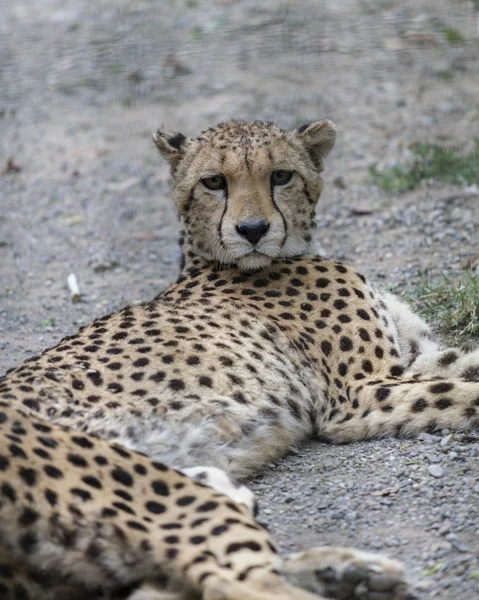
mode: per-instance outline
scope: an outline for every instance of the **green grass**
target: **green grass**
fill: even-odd
[[[442,281],[432,282],[425,273],[423,279],[418,287],[408,298],[425,320],[436,325],[450,338],[453,343],[457,343],[465,338],[479,336],[479,275],[467,270],[463,275],[453,279],[445,276]]]
[[[371,182],[388,191],[401,192],[412,190],[419,186],[422,181],[433,179],[448,183],[463,185],[479,184],[479,137],[474,138],[475,148],[467,154],[461,154],[457,150],[433,144],[417,143],[413,146],[414,159],[409,163],[379,170],[374,166],[370,167],[369,171]]]
[[[465,39],[461,33],[456,29],[451,27],[446,27],[443,31],[446,41],[450,43],[464,43]]]

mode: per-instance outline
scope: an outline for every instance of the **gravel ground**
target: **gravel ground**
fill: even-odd
[[[168,199],[169,178],[150,141],[150,132],[162,123],[191,135],[223,118],[272,118],[285,128],[326,116],[336,121],[340,132],[337,146],[327,164],[325,192],[318,210],[317,242],[330,254],[355,264],[378,284],[405,291],[417,283],[422,269],[436,277],[456,274],[465,259],[479,253],[479,196],[456,186],[429,184],[403,195],[388,194],[367,183],[368,166],[398,164],[410,157],[410,142],[425,141],[455,145],[467,151],[479,129],[479,46],[477,22],[471,3],[442,0],[341,0],[309,1],[199,0],[195,1],[101,0],[94,5],[80,0],[17,0],[2,7],[0,46],[0,266],[0,368],[9,368],[101,314],[157,294],[177,275],[176,212]],[[479,599],[479,434],[445,433],[435,436],[424,434],[413,440],[385,440],[339,447],[314,443],[288,456],[252,483],[262,506],[261,516],[285,550],[295,550],[315,544],[349,544],[388,553],[405,561],[424,598],[467,600]],[[69,272],[76,272],[84,295],[81,304],[71,305],[65,284]],[[446,42],[447,27],[459,30],[466,41],[453,44]]]

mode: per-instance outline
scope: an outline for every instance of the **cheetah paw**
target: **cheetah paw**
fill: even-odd
[[[349,548],[327,547],[311,549],[285,557],[281,572],[291,584],[327,598],[333,598],[339,600],[418,600],[408,587],[405,578],[404,567],[398,562],[381,555],[364,552]]]

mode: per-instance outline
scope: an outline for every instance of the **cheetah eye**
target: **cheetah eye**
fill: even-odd
[[[284,185],[288,183],[292,179],[293,173],[292,171],[284,170],[277,170],[272,172],[271,177],[271,181],[272,185]]]
[[[201,180],[203,184],[207,189],[212,190],[222,190],[226,189],[226,180],[224,176],[220,174],[205,178]]]

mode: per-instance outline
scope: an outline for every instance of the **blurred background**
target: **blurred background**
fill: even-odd
[[[0,0],[0,366],[6,369],[100,315],[129,303],[152,298],[178,275],[177,219],[169,198],[170,178],[151,141],[151,134],[159,125],[193,136],[224,118],[271,119],[286,129],[326,116],[338,123],[338,141],[325,166],[326,187],[318,207],[316,241],[320,251],[355,264],[375,282],[419,301],[419,309],[451,338],[479,337],[479,0],[53,0]],[[469,458],[450,467],[444,480],[415,487],[422,465],[400,460],[396,440],[341,450],[342,463],[333,447],[322,447],[320,462],[313,453],[291,459],[256,485],[268,507],[263,514],[284,546],[293,548],[312,542],[358,543],[402,557],[430,583],[431,598],[445,598],[452,587],[457,600],[479,597],[477,555],[478,516],[477,456],[469,443]],[[405,492],[394,504],[380,489],[397,489],[387,478],[399,464]],[[65,282],[70,272],[78,276],[83,302],[72,304]],[[359,480],[376,484],[376,497],[352,491]],[[312,466],[324,469],[332,488],[310,479]],[[451,527],[460,537],[447,542]],[[275,493],[288,488],[290,497]]]

